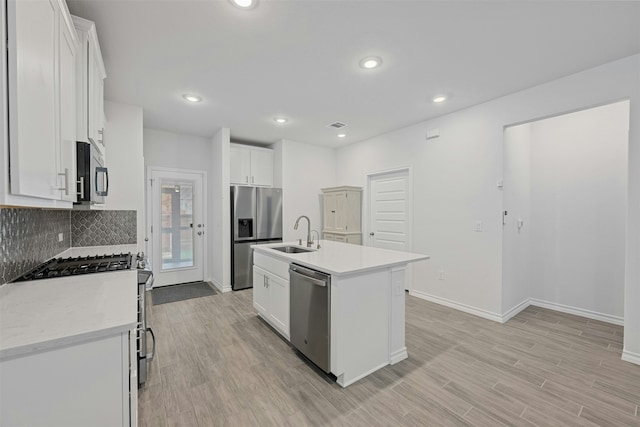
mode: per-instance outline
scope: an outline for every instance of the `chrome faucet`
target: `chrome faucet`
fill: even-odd
[[[313,243],[312,239],[311,238],[311,234],[310,221],[308,217],[304,215],[303,215],[297,218],[294,226],[294,230],[297,230],[299,225],[299,221],[303,218],[307,220],[308,225],[307,236],[307,247],[311,247]]]
[[[314,233],[314,231],[317,235],[317,244],[316,249],[320,249],[321,248],[320,244],[319,240],[320,242],[320,236],[318,231],[317,230],[313,230],[310,232]],[[312,243],[313,245],[313,240]]]

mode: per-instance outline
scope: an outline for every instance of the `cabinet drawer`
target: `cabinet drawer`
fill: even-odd
[[[280,277],[288,282],[289,280],[289,265],[287,262],[278,260],[276,259],[254,251],[254,265],[259,267],[271,273]]]

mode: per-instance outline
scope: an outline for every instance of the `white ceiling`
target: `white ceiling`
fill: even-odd
[[[145,127],[209,137],[222,127],[229,127],[233,139],[269,143],[283,138],[332,146],[358,141],[640,52],[640,2],[555,2],[380,1],[262,0],[257,8],[248,12],[234,7],[226,0],[193,1],[179,0],[68,0],[71,13],[95,21],[107,70],[106,99],[143,106]],[[382,56],[384,63],[378,70],[359,69],[358,60],[369,55]],[[337,130],[325,127],[336,120],[347,124],[345,140],[336,139]],[[184,92],[202,95],[204,102],[190,106],[181,97]],[[441,106],[431,103],[433,94],[447,93],[451,98]],[[278,114],[290,118],[286,125],[277,125],[272,118]]]

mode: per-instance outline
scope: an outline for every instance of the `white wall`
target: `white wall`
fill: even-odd
[[[147,128],[144,128],[144,152],[145,166],[155,166],[182,169],[198,170],[211,172],[211,140],[207,138],[170,132]]]
[[[507,313],[511,310],[517,308],[520,303],[526,303],[533,295],[533,284],[531,280],[531,269],[535,265],[531,260],[531,250],[530,241],[532,233],[530,204],[531,196],[531,123],[505,128],[504,155],[504,173],[503,177],[504,209],[508,212],[503,229],[503,290],[502,313]],[[523,221],[523,227],[518,230],[517,223],[518,219]]]
[[[623,102],[532,123],[531,154],[531,190],[532,262],[531,278],[537,289],[539,299],[621,318],[624,314],[624,279],[627,196],[628,102]]]
[[[109,194],[105,207],[110,210],[137,210],[137,244],[140,251],[145,250],[144,240],[145,236],[144,160],[143,151],[143,111],[141,107],[105,101],[105,115],[107,119],[105,126],[106,163],[109,169]]]
[[[388,133],[338,150],[338,180],[341,184],[365,186],[365,173],[413,164],[414,176],[414,251],[431,255],[430,262],[415,264],[413,290],[424,297],[432,296],[454,302],[456,306],[499,321],[502,317],[502,192],[497,189],[496,181],[502,177],[503,129],[507,126],[625,99],[631,99],[631,114],[629,160],[629,184],[625,300],[625,347],[627,360],[635,356],[640,364],[640,311],[637,305],[640,300],[640,107],[640,54],[616,61],[429,121]],[[425,141],[426,130],[440,128],[441,138]],[[484,232],[473,232],[474,220],[484,221]],[[445,280],[437,280],[438,269],[445,270]]]
[[[336,154],[334,149],[287,140],[282,140],[274,146],[276,153],[281,152],[282,158],[283,208],[283,241],[292,241],[300,239],[306,240],[307,225],[305,220],[301,221],[298,231],[293,229],[296,219],[301,215],[309,216],[311,228],[322,232],[322,195],[321,188],[329,187],[337,185],[336,176]]]
[[[212,268],[211,273],[211,279],[218,288],[224,291],[231,291],[230,270],[230,200],[229,164],[230,132],[228,128],[221,128],[213,137],[211,141],[212,152],[210,160],[213,171],[210,175],[210,185],[209,210],[211,214],[210,224],[208,228]]]
[[[527,298],[534,298],[552,306],[559,305],[578,313],[615,321],[622,319],[624,312],[625,223],[627,206],[627,169],[629,102],[625,101],[509,128],[505,132],[505,209],[510,212],[504,229],[503,288],[503,308],[505,312]],[[518,218],[523,218],[526,225],[520,230],[516,229]]]

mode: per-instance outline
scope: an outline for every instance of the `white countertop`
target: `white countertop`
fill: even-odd
[[[297,254],[281,252],[270,248],[282,246],[288,246],[305,247],[289,242],[251,246],[256,251],[289,262],[293,262],[334,275],[345,275],[410,263],[417,261],[429,259],[430,257],[426,255],[417,254],[337,242],[321,240],[319,250]]]
[[[135,328],[137,321],[137,269],[58,278],[54,278],[6,284],[0,287],[0,359],[12,357],[95,338],[120,333]],[[83,256],[127,252],[136,253],[136,245],[85,247],[69,249],[55,257]]]

